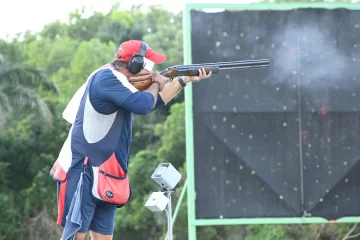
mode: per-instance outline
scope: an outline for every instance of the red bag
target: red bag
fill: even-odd
[[[94,197],[100,200],[108,202],[113,204],[120,205],[124,205],[129,201],[131,192],[130,187],[129,178],[127,174],[123,170],[118,162],[114,153],[113,153],[109,159],[104,163],[98,167],[92,167],[93,175],[93,182],[92,193]]]

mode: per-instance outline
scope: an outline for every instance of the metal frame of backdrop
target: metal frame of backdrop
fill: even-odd
[[[190,83],[185,89],[185,106],[186,140],[187,181],[188,226],[188,230],[189,240],[196,240],[196,228],[199,226],[224,225],[258,224],[314,224],[334,222],[338,223],[355,222],[360,222],[360,217],[344,217],[334,221],[329,221],[323,218],[315,217],[272,218],[246,218],[228,219],[224,218],[220,219],[196,219],[195,200],[196,196],[195,189],[194,153],[193,109],[192,86]],[[302,8],[320,8],[327,9],[344,8],[354,10],[360,10],[360,4],[342,3],[291,3],[269,4],[265,3],[243,4],[202,3],[186,3],[183,13],[183,24],[184,64],[192,64],[191,45],[191,10],[214,9],[233,10],[290,10]]]

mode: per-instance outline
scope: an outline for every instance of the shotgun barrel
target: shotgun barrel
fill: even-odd
[[[222,62],[206,63],[202,63],[183,65],[176,65],[173,67],[201,67],[214,66],[218,66],[220,69],[225,68],[239,67],[242,68],[261,67],[269,67],[270,63],[270,60],[268,59],[260,59],[258,60],[252,60],[234,61]]]
[[[161,75],[173,77],[178,76],[198,76],[199,72],[199,69],[204,68],[207,75],[210,71],[213,73],[217,73],[221,71],[221,70],[225,71],[234,70],[245,69],[258,68],[269,67],[270,63],[270,59],[258,59],[260,60],[255,60],[233,61],[225,62],[203,63],[183,65],[176,65],[168,68],[160,72]]]

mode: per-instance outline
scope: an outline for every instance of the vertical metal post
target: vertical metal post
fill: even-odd
[[[188,216],[188,240],[196,240],[196,227],[195,222],[196,218],[195,213],[195,184],[194,153],[193,118],[193,109],[192,86],[191,82],[185,89],[185,115],[186,137],[186,149],[187,177],[188,181],[187,192]],[[191,6],[189,3],[185,3],[185,6],[183,12],[183,27],[184,31],[183,35],[184,57],[184,64],[192,64],[191,43],[191,19],[190,10]]]
[[[184,196],[187,189],[187,179],[185,182],[181,193],[177,204],[173,215],[171,217],[171,232],[173,228],[173,227],[180,209],[182,201],[183,201]],[[168,199],[170,200],[169,202],[171,205],[171,197]],[[167,234],[164,239],[165,240],[167,240]],[[169,220],[168,223],[169,225]]]
[[[167,211],[168,225],[167,240],[173,240],[172,221],[172,207],[171,194],[171,190],[167,190],[169,191],[166,191],[166,194],[169,200],[167,207]]]

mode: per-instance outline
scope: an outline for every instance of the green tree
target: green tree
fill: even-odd
[[[41,131],[41,122],[36,122],[36,116],[28,116],[20,121],[16,122],[13,127],[5,130],[3,137],[0,138],[0,164],[2,172],[0,179],[0,206],[8,206],[0,209],[0,219],[2,219],[2,224],[0,224],[0,235],[10,240],[15,239],[19,240],[48,239],[56,238],[58,232],[60,228],[55,226],[56,214],[56,183],[49,178],[49,173],[52,166],[58,155],[59,148],[63,143],[67,135],[69,124],[62,120],[58,114],[55,114],[55,120],[53,125],[46,131]],[[44,221],[48,221],[47,226],[54,226],[50,228],[44,228]],[[37,234],[43,238],[39,238],[33,237]],[[51,238],[46,238],[50,234]]]
[[[87,10],[91,10],[84,7],[69,14],[69,23],[67,28],[67,35],[73,39],[80,41],[88,41],[92,39],[98,31],[100,27],[104,24],[109,20],[108,16],[103,14],[104,13],[96,12],[89,16],[86,16]]]
[[[29,40],[20,44],[21,52],[24,60],[23,63],[30,66],[35,66],[43,69],[50,76],[51,76],[61,69],[65,69],[70,67],[71,62],[75,52],[79,46],[80,43],[76,40],[72,39],[65,35],[64,37],[52,39],[50,38],[41,38],[37,39]]]
[[[52,114],[46,103],[41,98],[37,91],[39,88],[42,91],[50,91],[58,93],[58,88],[48,77],[43,71],[37,68],[19,64],[13,64],[6,62],[4,58],[0,54],[0,110],[1,114],[0,121],[0,127],[3,127],[11,113],[14,107],[18,108],[27,113],[31,113],[36,112],[39,116],[39,120],[43,120],[46,125],[52,122]]]
[[[49,39],[52,40],[59,39],[64,37],[68,37],[67,33],[68,31],[68,25],[63,23],[62,24],[59,20],[48,24],[46,24],[42,30],[39,35],[43,38]]]

